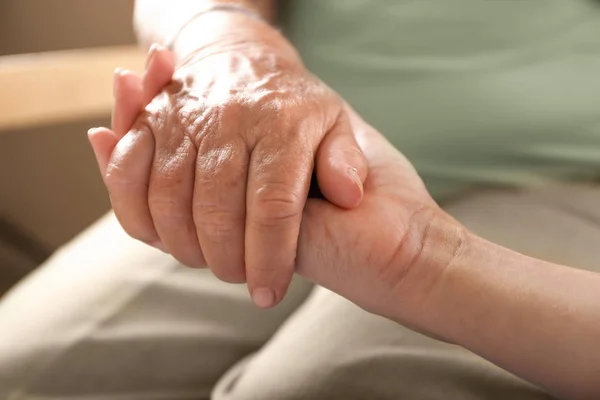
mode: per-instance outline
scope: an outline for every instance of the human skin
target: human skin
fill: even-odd
[[[349,209],[356,207],[362,199],[362,183],[367,175],[367,165],[351,131],[348,116],[338,95],[306,70],[292,45],[270,24],[241,12],[215,10],[199,15],[206,7],[220,2],[139,0],[136,4],[136,19],[140,40],[145,43],[149,37],[163,41],[175,32],[173,59],[178,64],[170,84],[155,98],[156,86],[143,85],[142,97],[145,109],[127,130],[118,132],[120,139],[111,154],[103,176],[116,217],[130,236],[168,252],[185,265],[195,267],[209,266],[217,277],[227,282],[247,284],[255,303],[262,307],[274,306],[283,298],[293,274],[302,214],[314,169],[323,195],[334,204]],[[233,2],[252,8],[266,20],[274,15],[274,2]],[[162,62],[152,55],[149,63]]]
[[[351,110],[346,108],[352,130],[368,162],[369,173],[364,182],[364,195],[359,206],[349,211],[321,200],[308,200],[304,206],[295,267],[299,274],[342,295],[370,312],[381,315],[431,336],[463,346],[511,372],[542,387],[560,398],[585,399],[597,398],[600,391],[600,352],[595,351],[600,333],[600,276],[596,274],[538,260],[516,253],[475,236],[441,210],[430,197],[410,163],[377,132]],[[136,119],[145,99],[150,98],[168,83],[174,68],[172,55],[161,48],[155,56],[143,81],[125,70],[117,74],[116,104],[113,129],[121,134],[102,128],[90,131],[90,139],[98,158],[101,171],[106,171],[114,148]]]
[[[412,165],[378,132],[347,107],[354,134],[369,164],[369,174],[364,183],[364,199],[356,209],[344,210],[324,200],[309,199],[304,208],[295,269],[300,275],[345,297],[368,311],[388,318],[430,336],[462,346],[559,397],[569,399],[594,399],[600,394],[600,352],[595,351],[600,337],[600,274],[575,269],[525,256],[479,238],[439,208],[430,196]],[[119,77],[114,129],[126,130],[126,123],[135,121],[135,110],[139,109],[143,91],[141,79],[130,73]],[[105,127],[90,131],[90,138],[98,159],[101,171],[106,167],[110,154],[118,139],[116,134]],[[160,82],[164,69],[174,68],[166,50],[160,50],[162,62],[149,66],[148,80],[157,87],[169,81]]]

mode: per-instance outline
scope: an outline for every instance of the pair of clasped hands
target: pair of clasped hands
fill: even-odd
[[[429,227],[438,219],[450,220],[433,201],[410,163],[378,132],[361,119],[337,94],[308,72],[294,53],[240,48],[224,51],[199,50],[176,66],[172,52],[155,44],[150,50],[143,78],[128,70],[115,70],[112,129],[95,127],[88,132],[116,216],[127,234],[172,255],[184,265],[200,268],[209,267],[220,280],[233,283],[246,283],[255,304],[266,309],[281,301],[295,272],[344,296],[369,311],[386,315],[391,302],[411,308],[410,302],[401,300],[419,298],[437,277],[436,266],[421,263]],[[324,199],[307,198],[314,168]]]

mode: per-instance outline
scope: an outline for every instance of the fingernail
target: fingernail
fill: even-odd
[[[155,242],[150,242],[149,245],[163,252],[166,252],[163,245],[161,241],[153,241]]]
[[[361,198],[364,194],[364,190],[362,181],[360,177],[356,168],[352,167],[348,167],[347,174],[348,172],[349,177],[353,180],[360,190],[361,194]]]
[[[120,81],[119,77],[122,73],[125,70],[122,68],[117,68],[114,70],[113,79],[113,97],[116,97],[116,93],[118,92],[118,86]]]
[[[158,43],[153,43],[150,47],[148,53],[148,55],[146,61],[145,68],[147,68],[154,57],[155,53],[159,46]]]
[[[87,132],[88,136],[93,134],[94,133],[101,128],[98,127],[93,127],[89,129],[88,130]]]
[[[261,288],[257,288],[252,291],[252,298],[255,304],[259,307],[264,308],[268,308],[274,305],[275,301],[275,295],[274,291],[268,288],[263,287]]]

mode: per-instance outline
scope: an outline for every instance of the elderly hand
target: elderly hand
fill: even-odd
[[[153,47],[143,83],[130,72],[119,70],[115,84],[116,105],[113,124],[114,134],[105,130],[92,130],[90,138],[95,149],[116,216],[127,233],[133,237],[165,250],[185,265],[197,267],[209,266],[218,278],[230,282],[247,282],[253,298],[258,305],[268,308],[281,300],[293,275],[300,225],[315,160],[320,187],[325,197],[339,207],[355,208],[362,199],[362,182],[367,174],[366,164],[352,132],[347,115],[338,96],[325,85],[306,71],[291,48],[286,43],[201,48],[176,70],[172,80],[158,96],[153,97],[170,78],[173,71],[173,60],[168,51]],[[148,101],[144,111],[133,120]]]

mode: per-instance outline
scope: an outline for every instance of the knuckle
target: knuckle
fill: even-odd
[[[246,160],[248,157],[248,152],[244,144],[237,140],[232,140],[228,143],[219,143],[208,139],[205,148],[199,152],[196,161],[196,174],[195,178],[196,184],[201,185],[203,193],[213,193],[220,190],[238,188],[243,184],[245,185],[247,170]]]
[[[126,186],[124,187],[136,185],[136,182],[129,178],[127,173],[118,160],[112,160],[107,164],[106,172],[104,178],[104,182],[112,196],[115,195],[112,193],[117,187]]]
[[[188,132],[194,121],[197,116],[202,114],[203,109],[198,106],[198,102],[181,94],[169,95],[165,92],[161,92],[144,109],[137,119],[134,125],[137,129],[147,131],[156,138],[160,138],[169,146],[180,140],[182,135]]]
[[[256,191],[253,210],[254,216],[254,223],[260,226],[271,227],[285,225],[296,222],[301,216],[302,207],[304,202],[301,198],[298,189],[290,185],[281,183],[271,183],[262,186]]]
[[[207,101],[194,100],[179,109],[180,121],[184,134],[191,138],[197,149],[204,149],[207,145],[210,149],[213,139],[221,135],[224,127],[237,123],[239,112],[236,112],[234,103],[230,100],[226,99],[217,99],[219,100]]]
[[[151,212],[155,217],[170,220],[183,220],[189,217],[189,213],[185,212],[185,207],[182,207],[181,203],[173,197],[150,195],[148,201]]]
[[[242,218],[234,212],[229,210],[224,209],[218,205],[205,203],[196,203],[194,206],[194,215],[196,215],[196,226],[205,233],[210,241],[220,243],[228,239],[244,222]]]
[[[136,123],[151,125],[156,124],[164,120],[168,113],[170,100],[162,93],[153,98],[146,106],[142,112],[137,119]]]
[[[289,208],[281,206],[283,205],[277,200],[268,203],[269,211],[257,215],[253,222],[257,226],[267,228],[286,226],[297,221],[300,214]],[[278,206],[280,210],[275,210]]]
[[[140,125],[139,129],[135,126],[121,139],[113,151],[107,166],[106,172],[103,178],[106,186],[123,186],[142,185],[147,186],[147,184],[137,181],[129,166],[139,160],[135,154],[135,149],[141,149],[147,146],[147,135],[151,135],[151,131],[148,125]]]
[[[295,126],[297,122],[302,120],[307,114],[301,102],[287,96],[282,96],[274,92],[273,93],[265,94],[259,98],[249,102],[249,107],[248,112],[256,118],[258,124],[262,126],[270,126],[269,133],[281,132],[288,131]]]
[[[137,188],[148,189],[148,183],[137,179],[129,174],[126,168],[124,168],[118,163],[111,162],[107,167],[105,175],[103,179],[109,193],[110,197],[114,200],[126,198],[131,198],[138,192]]]
[[[136,140],[139,136],[153,135],[156,129],[156,124],[158,120],[158,115],[155,114],[148,111],[142,111],[133,122],[132,126],[128,129],[128,136],[134,136]]]
[[[182,108],[180,112],[181,118],[181,124],[186,135],[196,138],[198,142],[198,146],[201,139],[209,133],[214,131],[219,125],[219,121],[221,114],[220,107],[216,105],[210,106],[199,106],[191,108]]]
[[[288,101],[280,96],[276,92],[272,92],[262,96],[257,100],[253,106],[253,109],[259,111],[263,113],[267,116],[275,116],[280,117],[289,110],[290,105]]]
[[[223,116],[229,118],[238,119],[242,117],[245,113],[252,110],[252,106],[251,102],[247,101],[234,97],[230,97],[222,101],[218,104],[217,108]]]

